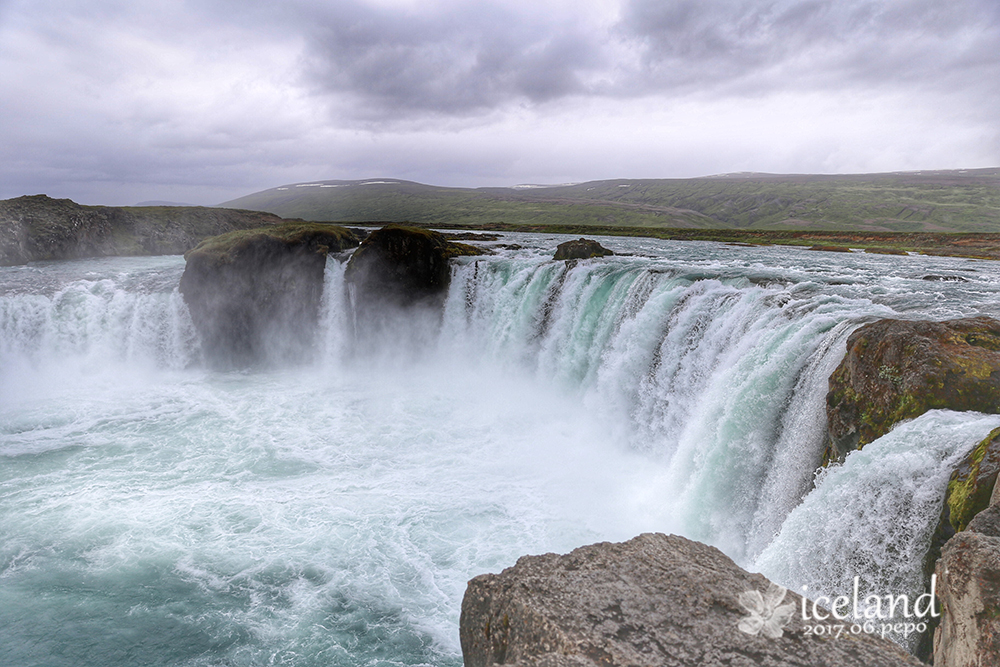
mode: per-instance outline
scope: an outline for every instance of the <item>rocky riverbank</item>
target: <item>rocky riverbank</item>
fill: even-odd
[[[200,207],[126,207],[82,206],[67,199],[54,199],[41,194],[0,201],[0,266],[18,265],[33,261],[73,259],[89,257],[169,254],[182,254],[206,238],[232,231],[279,224],[285,221],[272,214],[253,211]]]

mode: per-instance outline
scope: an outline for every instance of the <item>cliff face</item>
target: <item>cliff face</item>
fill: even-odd
[[[566,555],[526,556],[498,575],[483,575],[470,580],[462,605],[460,635],[466,667],[505,665],[558,667],[623,666],[675,667],[733,665],[872,667],[915,666],[923,664],[889,641],[863,633],[836,636],[807,633],[801,612],[802,597],[776,587],[761,575],[748,573],[715,548],[677,536],[645,534],[623,543],[603,543],[582,547]]]
[[[310,351],[317,326],[327,255],[357,246],[359,241],[352,232],[339,226],[317,223],[287,223],[273,227],[233,232],[208,239],[186,254],[186,267],[180,283],[180,288],[200,336],[206,360],[214,367],[239,368],[258,363],[298,361]]]
[[[31,261],[124,255],[181,254],[192,248],[205,238],[231,231],[282,223],[282,219],[271,214],[249,211],[200,207],[120,207],[82,206],[67,199],[52,199],[42,194],[0,201],[0,266],[23,264]]]
[[[937,565],[938,591],[942,606],[942,618],[934,639],[934,665],[941,667],[981,667],[1000,664],[1000,505],[994,505],[979,513],[969,524],[967,529],[954,536],[943,548],[941,558]]]
[[[864,445],[885,434],[899,421],[916,417],[930,409],[968,410],[989,413],[1000,413],[1000,322],[986,316],[941,322],[882,320],[861,327],[848,338],[846,356],[830,378],[827,399],[827,412],[830,441],[824,460],[841,460],[851,450]]]

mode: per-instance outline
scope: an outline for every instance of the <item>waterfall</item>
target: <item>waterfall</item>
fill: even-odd
[[[378,336],[368,336],[354,320],[342,263],[328,260],[315,356],[300,365],[225,372],[208,370],[177,284],[185,264],[181,257],[86,260],[0,268],[0,535],[0,619],[12,661],[68,665],[87,659],[123,666],[139,638],[166,627],[172,640],[157,648],[169,664],[461,664],[456,628],[462,592],[469,577],[509,566],[520,554],[556,551],[649,530],[674,532],[718,546],[740,564],[794,587],[837,594],[851,573],[876,586],[914,586],[919,551],[936,518],[947,469],[998,420],[977,415],[929,414],[899,428],[813,480],[823,445],[827,378],[843,356],[845,339],[858,324],[882,317],[943,318],[998,311],[1000,280],[988,266],[955,259],[890,257],[623,239],[607,242],[620,256],[566,263],[550,260],[555,238],[526,235],[493,256],[457,258],[443,311],[404,314]],[[926,272],[964,274],[966,281],[922,281]]]
[[[814,489],[789,515],[776,539],[758,557],[753,565],[774,581],[798,589],[808,585],[805,595],[812,598],[850,594],[855,576],[859,578],[861,601],[871,594],[878,596],[906,594],[910,601],[925,592],[924,558],[941,514],[941,502],[951,474],[966,454],[994,428],[1000,425],[1000,416],[932,410],[911,421],[897,425],[891,432],[847,456],[845,463],[823,470]],[[907,643],[912,647],[918,636],[912,635]]]
[[[666,494],[677,532],[720,546],[738,561],[753,557],[771,540],[784,517],[808,490],[824,444],[826,379],[843,356],[843,344],[857,318],[856,303],[842,301],[842,312],[833,311],[828,298],[795,298],[783,284],[757,285],[742,277],[722,280],[659,268],[641,260],[568,264],[528,259],[519,261],[478,260],[457,268],[446,310],[443,336],[450,350],[461,346],[530,368],[539,377],[577,393],[587,406],[613,424],[627,446],[667,465]]]
[[[198,363],[200,358],[197,336],[186,307],[176,287],[178,271],[154,271],[136,275],[119,271],[112,277],[93,277],[93,271],[52,284],[44,278],[44,267],[20,267],[25,282],[38,274],[39,280],[31,282],[31,289],[16,290],[8,288],[0,297],[0,361],[6,369],[76,366],[98,368],[108,364],[181,370]],[[58,274],[60,269],[52,266],[51,272]]]

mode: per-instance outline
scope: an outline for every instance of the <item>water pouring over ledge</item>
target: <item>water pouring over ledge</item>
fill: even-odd
[[[184,261],[179,257],[125,258],[42,264],[0,270],[0,590],[3,663],[216,665],[221,664],[459,664],[457,608],[468,577],[509,566],[520,554],[567,550],[588,542],[625,539],[645,530],[675,532],[716,545],[749,569],[792,573],[804,562],[802,538],[773,540],[809,490],[822,445],[824,387],[852,328],[869,319],[894,316],[937,319],[998,312],[1000,278],[989,263],[958,259],[830,255],[791,248],[733,248],[716,244],[620,239],[605,243],[622,256],[567,265],[549,260],[558,237],[509,235],[522,249],[457,260],[440,323],[405,341],[389,336],[358,351],[340,263],[328,263],[318,350],[306,364],[247,372],[206,371],[190,318],[176,289]],[[1000,419],[933,415],[907,425],[929,442],[960,428],[985,435]],[[845,519],[809,499],[802,507],[812,507],[810,548]],[[836,484],[843,496],[861,498],[878,485],[859,473]],[[927,273],[964,276],[968,282],[921,280]],[[918,521],[914,503],[888,510]],[[870,515],[872,532],[899,519]],[[838,547],[830,558],[853,557]],[[934,484],[914,477],[913,488]]]

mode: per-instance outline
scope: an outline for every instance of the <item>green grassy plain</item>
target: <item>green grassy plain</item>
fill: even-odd
[[[894,232],[1000,232],[1000,168],[838,176],[744,174],[688,179],[609,180],[550,187],[482,188],[445,188],[392,179],[368,181],[325,181],[274,188],[225,203],[227,207],[266,211],[288,218],[350,222],[409,222],[427,226],[485,228],[493,225],[524,226],[603,227]]]

